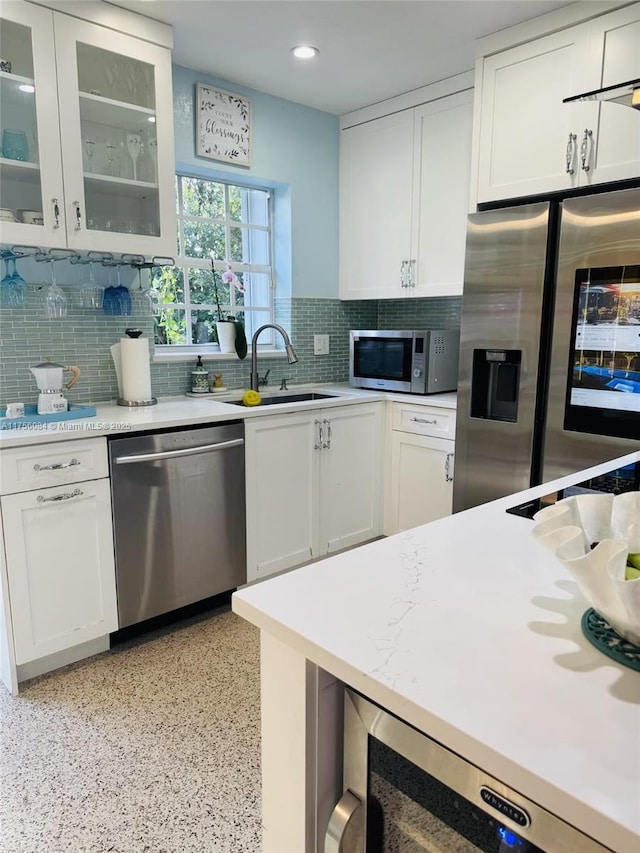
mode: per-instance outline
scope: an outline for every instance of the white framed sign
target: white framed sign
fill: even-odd
[[[196,110],[197,119],[196,138],[196,155],[243,166],[251,166],[251,101],[236,94],[198,83]]]

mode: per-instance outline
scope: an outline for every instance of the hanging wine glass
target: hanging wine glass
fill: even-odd
[[[81,284],[78,295],[78,305],[82,308],[98,309],[102,307],[104,295],[104,289],[96,281],[94,273],[94,261],[89,261],[89,274],[87,279]]]
[[[121,265],[117,264],[117,286],[115,289],[117,309],[116,313],[119,315],[130,315],[132,312],[132,302],[130,293],[127,287],[123,286],[121,280]]]
[[[10,269],[11,256],[3,256],[5,267],[4,277],[0,281],[0,306],[3,308],[13,308],[13,295],[12,272]]]
[[[133,180],[137,181],[137,161],[140,154],[141,138],[139,134],[130,133],[126,137],[126,142],[127,150],[133,162]]]
[[[149,281],[150,285],[144,292],[144,296],[146,300],[148,308],[152,316],[157,317],[161,315],[161,295],[155,286],[155,279],[151,270],[149,273]]]
[[[10,259],[13,265],[13,271],[11,276],[12,298],[13,307],[18,308],[25,308],[27,290],[26,283],[22,276],[17,272],[16,263],[16,258],[14,257]]]
[[[66,317],[68,306],[68,300],[61,288],[56,284],[55,267],[55,261],[51,259],[51,282],[45,293],[44,300],[45,315],[49,320],[60,319]]]
[[[87,136],[84,140],[84,149],[86,157],[86,163],[87,165],[86,170],[89,174],[93,172],[92,165],[93,158],[95,151],[95,140]]]

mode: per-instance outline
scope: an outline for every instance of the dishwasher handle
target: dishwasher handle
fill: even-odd
[[[185,457],[212,451],[225,450],[244,445],[244,439],[239,438],[212,444],[175,450],[118,457],[114,460],[116,464],[128,464]]]

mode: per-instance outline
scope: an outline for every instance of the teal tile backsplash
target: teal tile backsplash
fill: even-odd
[[[63,320],[46,320],[42,306],[42,292],[37,285],[29,285],[27,306],[23,309],[3,309],[0,315],[0,405],[16,401],[31,403],[36,401],[37,388],[29,367],[45,359],[78,366],[82,372],[79,382],[68,394],[70,402],[96,402],[114,399],[117,395],[117,384],[109,347],[123,336],[126,327],[136,326],[152,338],[153,324],[143,297],[134,295],[132,315],[124,317],[107,316],[101,312],[75,307],[73,298],[74,288],[66,289],[70,305],[67,315]],[[284,375],[292,384],[347,381],[349,330],[353,328],[456,328],[460,326],[461,297],[445,298],[342,302],[336,299],[302,298],[276,299],[274,318],[288,329],[299,359],[298,364],[290,365],[283,359],[260,357],[259,366],[261,374],[271,368],[270,384],[277,386]],[[152,389],[155,396],[178,395],[188,390],[191,361],[151,364]],[[234,358],[207,363],[211,370],[222,373],[225,385],[230,388],[247,388],[249,383],[250,361]],[[313,356],[313,334],[330,334],[330,355]]]

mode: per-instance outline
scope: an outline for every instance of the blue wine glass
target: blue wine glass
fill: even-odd
[[[12,287],[12,273],[10,272],[9,265],[10,257],[4,256],[3,258],[5,266],[4,276],[0,281],[0,305],[4,308],[9,308],[13,307],[11,303],[13,290]]]

